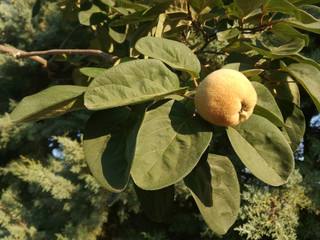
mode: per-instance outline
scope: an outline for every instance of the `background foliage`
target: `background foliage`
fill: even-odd
[[[1,111],[0,128],[1,185],[0,206],[0,236],[4,239],[204,239],[219,239],[206,225],[185,185],[179,182],[175,187],[173,211],[172,216],[163,223],[156,223],[149,220],[140,208],[133,184],[130,180],[128,186],[121,194],[106,192],[92,176],[84,159],[82,133],[91,112],[84,110],[70,113],[55,119],[47,119],[34,123],[12,124],[8,114],[24,96],[36,93],[50,86],[57,85],[74,85],[87,86],[92,79],[81,73],[79,69],[85,67],[109,68],[113,63],[104,61],[98,56],[60,55],[48,59],[51,64],[48,69],[42,69],[39,64],[30,60],[14,60],[11,56],[0,54]],[[185,19],[181,19],[181,9],[186,12],[185,2],[175,1],[176,8],[168,8],[168,15],[171,23],[166,26],[165,30],[161,28],[163,15],[146,11],[147,2],[141,1],[130,2],[118,0],[115,6],[113,1],[6,1],[0,3],[0,44],[7,44],[26,51],[59,48],[93,48],[100,49],[121,57],[138,56],[138,51],[148,50],[131,48],[133,42],[146,35],[158,36],[163,31],[168,39],[186,39],[186,36],[177,35],[177,29],[186,27]],[[304,136],[303,143],[295,154],[296,169],[290,178],[288,183],[280,187],[272,187],[264,184],[247,172],[230,147],[226,133],[219,128],[214,128],[215,139],[209,152],[217,154],[229,153],[229,157],[235,166],[239,179],[242,196],[241,210],[238,219],[223,239],[320,239],[319,227],[319,160],[319,119],[314,117],[317,111],[304,89],[300,88],[302,109],[306,120],[306,132]],[[211,40],[197,30],[190,31],[188,37],[190,46],[204,65],[211,65],[201,71],[203,75],[226,64],[236,62],[240,58],[246,64],[257,60],[257,55],[248,56],[236,51],[228,56],[221,53],[237,49],[237,45],[229,45],[239,33],[234,30],[219,31],[237,23],[230,20],[238,17],[232,2],[224,1],[231,17],[219,23],[217,38]],[[301,30],[301,39],[305,39],[304,46],[309,40],[309,46],[303,49],[302,55],[319,63],[317,34]],[[282,39],[268,31],[261,33],[259,28],[247,34],[257,34],[257,40],[267,44],[280,46],[290,38],[290,32]],[[259,48],[251,43],[246,43],[239,48],[249,48],[275,59],[283,53],[264,48]],[[220,7],[199,17],[206,18],[226,14]],[[180,72],[179,79],[192,86],[192,80],[186,73]],[[190,1],[194,9],[200,8],[202,1]],[[234,5],[243,5],[246,1],[234,1]],[[109,15],[105,15],[107,6],[112,6]],[[125,23],[133,24],[134,29],[124,27]],[[246,12],[240,12],[243,16],[253,10],[249,8]],[[262,62],[262,64],[275,64],[275,62]],[[295,55],[294,59],[300,59],[304,57]],[[302,42],[294,42],[296,47]],[[302,24],[302,29],[309,28]],[[318,11],[309,6],[310,10]],[[277,28],[271,31],[279,32]],[[127,17],[120,18],[119,14]],[[138,22],[145,18],[145,22]],[[220,1],[212,1],[216,4]],[[144,18],[140,16],[144,12]],[[199,44],[205,42],[205,46]]]

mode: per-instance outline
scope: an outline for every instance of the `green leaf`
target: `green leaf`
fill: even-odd
[[[205,221],[212,230],[218,234],[225,234],[235,221],[238,215],[240,204],[240,190],[236,172],[231,162],[227,157],[218,155],[209,154],[208,159],[201,159],[198,165],[193,170],[184,180],[186,185],[190,190],[193,197]]]
[[[165,13],[161,13],[158,18],[158,21],[156,30],[155,37],[162,37],[163,31],[164,31],[165,23],[167,16]]]
[[[247,1],[249,0],[234,0],[235,5],[239,10],[241,13],[242,17],[244,17],[246,16],[257,8],[262,4],[263,0]]]
[[[272,85],[272,90],[275,94],[276,98],[285,100],[294,103],[298,106],[300,106],[300,94],[298,85],[294,80],[289,73],[281,71],[276,71],[266,76],[270,81]]]
[[[85,68],[81,68],[80,71],[83,74],[89,77],[95,78],[96,77],[102,73],[103,72],[107,70],[107,69],[102,68],[88,67],[83,67]]]
[[[318,21],[310,23],[303,23],[293,20],[283,20],[286,24],[291,25],[293,27],[305,30],[319,34],[320,34],[320,21]]]
[[[258,178],[262,181],[270,185],[277,186],[286,183],[294,168],[294,157],[290,146],[283,134],[276,126],[264,118],[254,114],[246,121],[241,123],[235,127],[230,127],[227,129],[227,133],[232,146],[238,156],[248,169]]]
[[[166,187],[176,183],[191,172],[208,146],[212,136],[211,125],[206,122],[199,117],[189,113],[185,105],[177,101],[170,101],[147,113],[138,135],[136,152],[131,172],[134,182],[141,188],[147,190],[154,190]]]
[[[179,87],[179,81],[177,75],[172,72],[161,62],[157,60],[147,59],[149,60],[136,60],[122,63],[105,71],[93,80],[89,86],[85,94],[85,104],[88,109],[98,110],[121,106],[140,103],[151,100],[160,98],[180,90]]]
[[[247,42],[247,40],[242,39],[231,42],[229,45],[228,45],[220,50],[222,52],[246,52],[252,50],[252,48],[250,44],[246,44]]]
[[[287,135],[289,137],[290,141],[290,145],[293,152],[295,152],[298,148],[303,138],[305,132],[305,128],[306,128],[304,115],[302,111],[295,104],[291,102],[279,99],[277,99],[277,101],[281,109],[284,116],[286,126],[282,129]]]
[[[320,66],[317,62],[310,58],[304,57],[303,55],[299,54],[293,54],[295,55],[286,56],[289,58],[293,59],[298,62],[303,63],[305,63],[311,65],[315,67],[320,71]]]
[[[288,1],[296,6],[304,5],[309,4],[311,4],[320,3],[320,0],[288,0]]]
[[[33,95],[23,98],[21,102],[17,106],[10,115],[11,120],[17,122],[30,122],[37,121],[42,119],[56,117],[67,113],[73,111],[85,108],[84,107],[83,98],[83,94],[87,88],[85,87],[70,85],[61,85],[57,86],[53,86]]]
[[[251,77],[256,76],[263,72],[263,69],[258,69],[252,65],[244,63],[229,63],[231,64],[227,64],[222,67],[223,68],[231,69],[236,70],[241,72],[247,77]]]
[[[119,19],[114,21],[109,25],[112,26],[121,26],[129,24],[132,24],[155,20],[158,16],[166,10],[169,4],[169,2],[163,2],[165,3],[160,3],[155,5],[155,6],[145,9],[137,11],[128,15],[126,15]]]
[[[289,55],[295,54],[301,51],[304,46],[305,46],[305,42],[303,39],[299,38],[294,38],[289,42],[285,44],[278,47],[268,48],[261,43],[257,46],[247,42],[244,42],[244,44],[250,47],[257,52],[262,55],[271,58],[275,59],[282,58]]]
[[[239,35],[240,33],[241,35],[241,31],[237,28],[231,28],[233,29],[228,29],[224,31],[221,31],[217,33],[217,37],[218,41],[224,41],[235,37]]]
[[[135,191],[137,195],[142,209],[149,218],[154,221],[158,222],[162,222],[168,219],[171,215],[173,209],[174,199],[174,186],[172,185],[158,190],[150,191],[144,190],[140,188],[136,185],[134,185],[135,187]]]
[[[268,89],[262,84],[257,82],[252,82],[253,85],[257,93],[258,97],[257,103],[254,112],[256,114],[264,117],[276,125],[276,126],[283,127],[285,126],[284,120],[280,110],[275,100],[275,99]]]
[[[294,28],[287,24],[283,23],[280,22],[280,23],[274,25],[270,30],[272,32],[283,38],[285,40],[289,42],[295,38],[299,38],[304,39],[305,43],[305,45],[306,47],[309,43],[309,38],[307,34],[303,34]]]
[[[302,10],[298,8],[289,2],[285,0],[264,0],[264,2],[263,6],[267,13],[268,12],[279,12],[289,14],[293,14],[298,21],[304,23],[311,23],[317,21],[313,16]]]
[[[78,17],[80,24],[87,26],[95,25],[103,21],[107,18],[106,12],[100,9],[97,5],[87,2],[81,6],[81,8],[78,14]]]
[[[299,82],[307,92],[313,101],[319,112],[320,112],[320,81],[319,83],[320,76],[320,72],[318,69],[311,65],[303,63],[294,63],[287,66],[282,62],[282,68],[289,72],[295,79],[299,81]]]
[[[207,13],[211,12],[211,10],[215,7],[220,7],[224,6],[222,0],[190,0],[190,6],[195,10],[198,15],[198,16],[202,16]]]
[[[115,0],[100,0],[101,2],[111,7],[115,6]]]
[[[86,125],[84,133],[84,150],[86,159],[91,172],[98,182],[105,188],[113,192],[120,192],[125,189],[128,183],[132,162],[134,155],[137,134],[144,116],[144,110],[143,106],[136,106],[140,108],[131,110],[124,107],[110,109],[96,112],[91,116]]]
[[[128,25],[124,26],[116,27],[113,27],[109,26],[109,32],[108,32],[110,37],[116,42],[120,44],[124,42],[126,39],[128,27]]]
[[[196,55],[185,45],[179,42],[172,40],[160,38],[150,37],[143,37],[137,41],[135,46],[136,50],[145,55],[162,61],[164,62],[173,68],[178,70],[191,72],[195,77],[198,77],[201,70],[201,66],[199,61]]]

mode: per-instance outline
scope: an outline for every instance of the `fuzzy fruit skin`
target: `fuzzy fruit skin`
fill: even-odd
[[[230,126],[234,126],[248,119],[252,113],[257,101],[257,94],[251,82],[241,73],[235,70],[227,69],[220,69],[209,74],[199,85],[195,97],[195,106],[200,116],[207,121],[213,124],[226,127]]]

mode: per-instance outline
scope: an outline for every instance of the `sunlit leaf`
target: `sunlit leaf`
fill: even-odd
[[[42,119],[56,117],[72,111],[78,110],[84,108],[83,95],[87,88],[87,87],[78,86],[70,85],[60,85],[58,86],[53,86],[33,95],[25,97],[21,101],[13,111],[10,115],[11,120],[17,122],[30,122],[37,121]]]
[[[185,45],[179,42],[172,40],[160,38],[150,37],[143,37],[137,41],[135,46],[136,50],[145,55],[162,61],[170,66],[175,69],[184,71],[188,71],[192,73],[197,77],[198,77],[201,70],[200,62],[194,53]]]
[[[170,101],[148,112],[147,112],[138,136],[136,151],[131,173],[135,183],[141,188],[147,190],[151,190],[160,189],[174,184],[190,173],[199,160],[202,154],[208,146],[211,139],[212,134],[210,125],[199,117],[189,113],[188,109],[181,102],[175,101]]]
[[[319,82],[320,76],[320,72],[318,69],[311,65],[303,63],[294,63],[287,66],[282,62],[282,68],[288,71],[304,88],[306,90],[313,101],[319,112],[320,112],[320,80]]]
[[[271,73],[271,74],[264,76],[270,80],[270,88],[272,88],[272,90],[277,99],[280,99],[292,102],[298,106],[300,106],[300,96],[299,87],[297,83],[294,80],[289,73],[282,71],[276,71]]]
[[[283,22],[287,23],[287,24],[292,26],[293,27],[305,30],[319,34],[320,34],[320,21],[318,21],[310,23],[303,23],[293,20],[284,20]]]
[[[83,4],[78,14],[78,18],[80,23],[83,25],[88,26],[97,24],[103,21],[107,18],[107,13],[99,7],[97,5],[90,3],[86,2],[88,3]]]
[[[85,68],[81,68],[80,71],[83,74],[89,77],[93,77],[94,78],[96,77],[103,72],[107,70],[107,69],[102,68],[88,67],[83,67]]]
[[[263,0],[263,7],[266,11],[267,12],[279,12],[289,14],[293,14],[298,21],[304,23],[310,23],[318,21],[310,14],[298,8],[287,0]]]
[[[253,114],[248,120],[241,123],[235,127],[230,127],[227,129],[227,133],[232,146],[238,156],[248,169],[258,178],[262,181],[270,185],[277,186],[286,183],[294,168],[294,157],[290,146],[286,139],[280,130],[273,124],[271,122],[260,116]]]
[[[223,68],[231,69],[242,72],[246,77],[249,77],[256,76],[263,72],[263,69],[258,69],[252,65],[243,63],[229,63],[231,64],[227,64],[222,67]]]
[[[274,25],[270,30],[272,32],[276,34],[284,39],[289,42],[295,38],[299,38],[304,39],[306,47],[309,43],[309,38],[307,34],[303,34],[294,28],[287,24],[283,23],[280,22],[280,23]]]
[[[268,48],[261,43],[258,47],[250,43],[246,42],[244,44],[250,47],[257,52],[262,55],[267,57],[276,59],[278,58],[282,58],[289,55],[295,54],[301,51],[301,49],[305,46],[305,42],[303,39],[299,38],[294,38],[289,42],[285,44],[278,47]]]
[[[273,96],[270,92],[263,84],[256,82],[252,82],[253,86],[254,86],[258,96],[258,99],[254,112],[256,114],[264,117],[278,126],[285,126],[283,118],[280,110]]]
[[[236,28],[232,28],[230,29],[226,29],[228,30],[218,32],[217,35],[217,39],[220,41],[222,41],[230,39],[235,37],[239,35],[240,33],[241,35],[241,31]]]
[[[264,0],[247,1],[249,0],[234,0],[234,2],[237,8],[240,10],[242,17],[244,17],[246,16],[261,5],[263,1]]]
[[[89,86],[85,94],[85,104],[88,109],[98,110],[127,105],[139,103],[160,98],[173,93],[179,90],[179,81],[177,75],[172,72],[160,61],[150,59],[148,60],[140,60],[125,62],[109,69],[105,71],[93,80]]]
[[[293,59],[298,62],[303,63],[305,63],[311,65],[315,67],[320,71],[320,67],[319,63],[318,63],[314,60],[310,58],[308,58],[300,54],[293,54],[295,55],[290,55],[286,57]]]

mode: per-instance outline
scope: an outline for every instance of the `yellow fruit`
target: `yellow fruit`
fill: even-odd
[[[241,73],[235,70],[227,69],[221,69],[211,73],[200,83],[195,96],[195,106],[197,111],[202,118],[213,124],[220,126],[233,126],[248,119],[252,113],[257,101],[257,94],[251,82]]]

